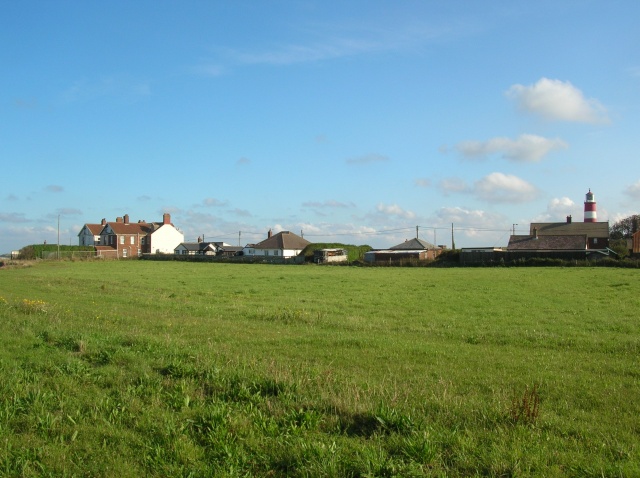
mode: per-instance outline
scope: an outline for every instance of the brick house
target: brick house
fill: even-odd
[[[144,253],[162,253],[173,254],[175,247],[184,241],[184,235],[171,222],[170,214],[164,213],[162,222],[148,222],[141,220],[137,222],[130,222],[128,213],[121,217],[117,217],[115,222],[108,222],[104,218],[100,225],[101,229],[97,237],[94,235],[94,244],[100,255],[120,257],[135,257]],[[79,242],[81,246],[83,241],[89,241],[89,234],[94,234],[95,230],[94,225],[85,224],[79,234]]]

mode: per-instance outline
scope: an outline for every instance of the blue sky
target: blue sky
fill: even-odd
[[[293,231],[313,242],[327,241],[388,247],[419,234],[422,239],[450,246],[452,223],[456,247],[506,245],[511,230],[525,234],[531,221],[583,220],[583,202],[589,187],[596,195],[599,220],[612,222],[640,211],[640,27],[640,1],[375,1],[135,1],[0,1],[0,6],[0,179],[0,254],[32,243],[57,242],[58,220],[62,244],[75,244],[82,225],[129,214],[132,220],[160,221],[165,211],[189,241],[199,236],[236,245],[263,240],[268,229]]]

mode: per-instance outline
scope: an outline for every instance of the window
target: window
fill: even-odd
[[[125,237],[124,236],[120,236],[120,244],[124,245],[125,241]]]
[[[130,239],[130,244],[134,245],[135,243],[135,236],[131,236]]]
[[[274,256],[278,256],[279,255],[279,251],[278,250],[274,250],[273,254]]]
[[[593,238],[593,243],[596,244],[598,243],[598,238]]]

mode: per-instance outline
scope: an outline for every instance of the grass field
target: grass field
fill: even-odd
[[[0,476],[640,476],[640,283],[637,270],[605,268],[377,268],[212,264],[139,261],[63,262],[0,269]]]

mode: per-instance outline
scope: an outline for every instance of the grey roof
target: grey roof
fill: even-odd
[[[530,223],[530,235],[534,236],[534,229],[537,229],[538,236],[549,235],[557,236],[562,235],[585,235],[590,238],[594,237],[601,238],[609,238],[609,223],[608,222],[598,222],[590,223],[580,222],[536,223]]]
[[[436,249],[436,246],[424,240],[417,238],[413,238],[390,248],[392,250],[429,250]]]
[[[310,242],[303,238],[289,231],[283,231],[252,246],[256,249],[265,249],[298,250],[304,249]]]
[[[556,236],[546,235],[539,235],[538,237],[525,235],[511,235],[507,250],[532,251],[564,251],[587,250],[587,235],[560,235]]]
[[[216,249],[215,243],[209,242],[184,242],[175,247],[183,246],[186,250],[195,252],[202,251],[209,249],[215,251]]]

